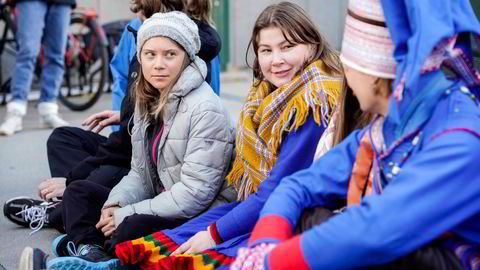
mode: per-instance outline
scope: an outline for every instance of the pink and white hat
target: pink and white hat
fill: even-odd
[[[343,64],[361,72],[377,77],[391,79],[395,79],[396,75],[396,63],[393,57],[393,44],[386,25],[383,11],[380,0],[350,0],[348,7],[341,53],[340,58]]]

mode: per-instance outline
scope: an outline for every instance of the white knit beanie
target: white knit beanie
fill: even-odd
[[[140,54],[143,46],[148,39],[155,37],[167,37],[175,41],[183,47],[192,61],[195,59],[196,55],[200,49],[200,38],[198,32],[198,28],[194,21],[191,20],[185,13],[177,11],[171,11],[173,12],[161,13],[156,13],[148,19],[144,21],[139,30],[137,36],[137,58],[140,63]]]

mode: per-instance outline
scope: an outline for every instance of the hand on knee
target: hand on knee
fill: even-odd
[[[41,198],[48,201],[48,200],[52,200],[53,198],[62,197],[64,192],[66,188],[66,178],[62,177],[54,177],[45,180],[39,184],[38,189],[38,193],[40,197]]]
[[[96,228],[101,231],[106,237],[110,237],[115,231],[116,229],[114,215],[114,211],[120,207],[117,206],[113,206],[115,207],[111,207],[103,209],[102,212],[99,222],[96,224]]]

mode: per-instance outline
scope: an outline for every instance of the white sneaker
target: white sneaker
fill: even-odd
[[[22,119],[26,112],[27,107],[26,103],[14,102],[15,101],[7,103],[7,113],[4,121],[0,127],[0,135],[6,136],[10,136],[17,132],[22,131]]]
[[[70,124],[69,123],[62,119],[58,114],[58,106],[56,103],[52,102],[41,102],[38,106],[38,110],[40,117],[40,127],[43,128],[57,128],[63,126],[67,126]]]
[[[21,254],[18,270],[40,270],[47,269],[46,264],[47,259],[48,255],[47,255],[41,250],[37,248],[33,248],[28,246],[26,247],[25,247]]]

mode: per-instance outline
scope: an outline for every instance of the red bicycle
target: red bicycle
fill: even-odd
[[[63,84],[59,90],[59,100],[69,108],[75,111],[81,111],[90,108],[99,98],[106,88],[108,88],[108,41],[103,29],[97,22],[98,15],[94,9],[80,8],[76,8],[72,12],[65,55],[65,72]],[[3,97],[2,104],[6,103],[10,91],[11,77],[17,49],[17,44],[15,40],[16,25],[15,20],[16,11],[13,6],[3,1],[0,4],[0,30],[3,24],[3,32],[0,39],[0,91]],[[39,80],[42,72],[42,68],[44,60],[42,48],[38,57],[36,66],[34,72],[34,79],[32,85],[32,89],[40,89]]]

